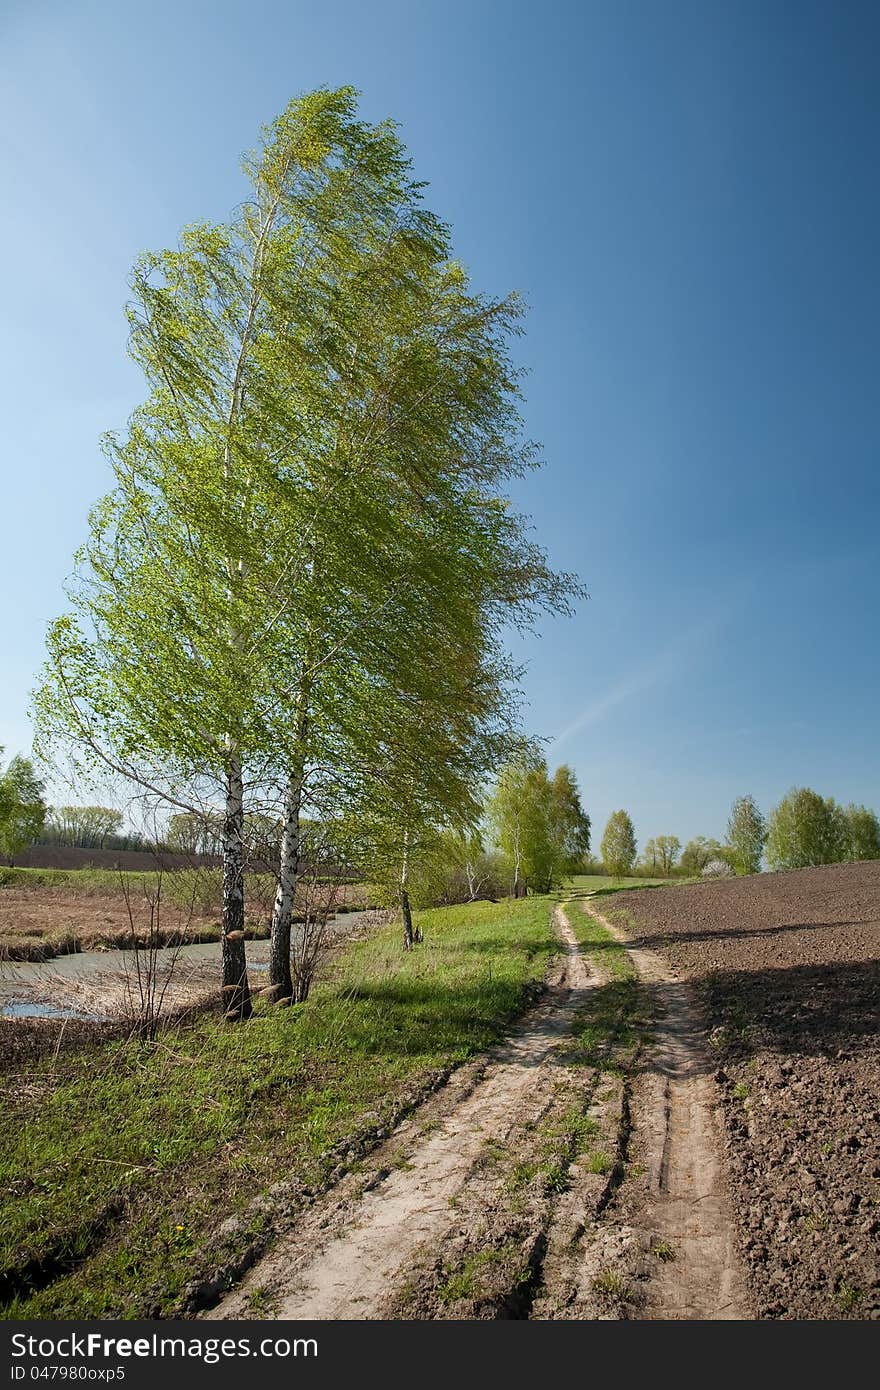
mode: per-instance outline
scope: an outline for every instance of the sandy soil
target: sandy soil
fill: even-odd
[[[565,955],[544,1003],[530,1012],[504,1045],[460,1072],[372,1157],[369,1170],[348,1176],[307,1214],[208,1317],[258,1316],[299,1319],[454,1318],[716,1318],[748,1315],[744,1284],[736,1259],[712,1125],[710,1087],[688,1000],[671,986],[660,961],[643,951],[636,962],[648,982],[645,999],[666,988],[665,1012],[641,1068],[637,1101],[641,1116],[633,1139],[639,1151],[641,1181],[624,1183],[629,1157],[632,1093],[626,1066],[616,1064],[613,1017],[601,1059],[584,1064],[571,1027],[589,1016],[591,1000],[610,983],[601,966],[586,967],[564,911],[558,909],[555,923]],[[622,1216],[618,1194],[625,1188],[628,1200]],[[675,1242],[675,1265],[664,1258]],[[640,1047],[627,1043],[630,1062]]]
[[[741,1319],[750,1315],[745,1279],[734,1244],[730,1204],[720,1157],[719,1135],[715,1117],[717,1102],[702,1026],[702,1017],[688,986],[676,980],[670,968],[655,952],[630,946],[623,931],[591,905],[587,907],[630,951],[631,957],[652,998],[653,1038],[634,1083],[632,1103],[633,1134],[631,1147],[645,1169],[644,1200],[633,1200],[631,1189],[621,1209],[641,1238],[634,1248],[655,1252],[654,1260],[630,1266],[630,1276],[640,1280],[642,1286],[628,1313],[632,1317],[655,1319]]]
[[[737,881],[621,894],[597,902],[616,924],[625,927],[636,953],[650,951],[696,1000],[712,1068],[711,1080],[722,1124],[724,1158],[740,1255],[745,1267],[751,1301],[759,1318],[863,1318],[880,1316],[880,970],[880,863],[872,862],[757,876]]]

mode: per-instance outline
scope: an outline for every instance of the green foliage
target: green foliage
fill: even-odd
[[[848,857],[849,839],[847,818],[842,808],[831,798],[824,798],[809,788],[793,788],[771,812],[767,829],[766,854],[771,868],[787,869],[840,862]]]
[[[621,809],[612,813],[606,825],[601,844],[601,857],[608,873],[617,878],[625,876],[632,868],[636,860],[637,844],[633,823],[627,812]]]
[[[497,844],[511,867],[514,894],[527,887],[537,892],[549,892],[582,866],[590,848],[590,819],[581,806],[579,791],[573,772],[565,764],[559,767],[551,779],[543,757],[532,754],[512,762],[500,770],[494,792],[487,805],[486,814]]]
[[[96,805],[65,805],[50,808],[41,837],[41,842],[75,847],[102,848],[108,839],[119,834],[123,825],[123,814],[115,808]]]
[[[87,771],[102,762],[166,799],[178,814],[195,815],[208,803],[223,803],[229,937],[236,938],[248,826],[272,815],[284,829],[279,917],[289,910],[302,816],[357,828],[366,863],[377,879],[417,856],[440,827],[467,828],[479,819],[479,787],[514,745],[516,673],[501,642],[505,622],[526,626],[542,611],[566,611],[578,585],[552,572],[504,495],[508,482],[536,463],[533,448],[522,439],[517,374],[509,350],[522,313],[517,297],[494,300],[475,293],[450,253],[449,230],[427,209],[393,125],[361,123],[353,89],[319,90],[292,101],[245,163],[251,194],[228,224],[187,227],[176,248],[143,255],[133,270],[130,347],[150,390],[124,436],[106,441],[116,489],[94,508],[69,611],[49,632],[47,677],[34,702],[46,749],[61,747]]]
[[[865,860],[880,859],[880,821],[874,811],[861,805],[849,804],[844,811],[847,828],[847,858],[854,860]]]
[[[644,869],[652,873],[656,874],[660,867],[661,859],[655,838],[651,838],[645,844],[642,853],[640,862]]]
[[[716,839],[698,836],[688,842],[681,854],[680,867],[685,873],[691,876],[698,876],[709,862],[714,859],[723,859],[725,851]]]
[[[42,831],[46,815],[45,792],[44,784],[30,759],[17,755],[11,759],[5,771],[0,776],[0,852],[12,862],[21,851],[36,840]]]
[[[767,828],[763,817],[753,797],[742,796],[735,799],[732,805],[727,830],[730,863],[737,873],[741,875],[759,872],[767,836]]]
[[[418,856],[409,874],[409,892],[413,906],[424,907],[462,904],[482,899],[496,900],[506,895],[509,888],[507,866],[500,853],[486,850],[478,833],[448,830],[437,833],[435,841]]]
[[[167,847],[175,852],[192,855],[219,855],[222,851],[223,829],[223,817],[219,813],[206,810],[204,812],[188,811],[177,812],[169,817],[165,837]]]
[[[671,835],[663,835],[656,837],[655,841],[661,872],[668,877],[672,872],[681,849],[681,843],[677,836]]]

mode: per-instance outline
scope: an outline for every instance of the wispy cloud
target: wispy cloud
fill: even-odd
[[[698,650],[706,640],[725,623],[729,610],[697,623],[680,634],[649,661],[590,702],[562,731],[548,747],[548,756],[553,754],[574,734],[589,726],[599,722],[620,705],[680,675],[692,654]]]

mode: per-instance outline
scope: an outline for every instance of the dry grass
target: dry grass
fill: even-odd
[[[119,874],[108,870],[24,870],[4,871],[5,882],[0,883],[0,960],[45,960],[70,952],[125,948],[145,943],[150,933],[150,905],[160,881],[162,889],[162,943],[219,941],[222,904],[219,873],[214,870],[178,870],[164,874],[144,873]],[[251,938],[267,937],[275,884],[271,875],[250,874],[247,878],[247,935]],[[344,910],[367,906],[367,893],[363,885],[350,885],[326,889],[328,899],[333,892]],[[309,906],[315,901],[315,887],[309,886]],[[126,900],[126,887],[131,905],[131,915]]]

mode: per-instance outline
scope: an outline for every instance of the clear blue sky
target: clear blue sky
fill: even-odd
[[[368,119],[393,116],[477,286],[495,293],[519,287],[532,305],[520,356],[529,369],[527,428],[543,445],[548,467],[516,490],[557,566],[580,571],[593,596],[571,623],[556,622],[525,648],[530,728],[557,739],[549,757],[573,763],[599,833],[611,809],[628,807],[639,835],[722,833],[732,796],[751,791],[766,810],[793,782],[880,807],[880,756],[877,743],[880,285],[878,10],[877,5],[666,0],[534,3],[251,0],[102,3],[5,2],[0,9],[3,314],[1,344],[3,657],[0,738],[9,753],[30,746],[26,709],[47,622],[63,608],[62,584],[85,533],[87,508],[109,483],[97,442],[103,429],[122,426],[142,387],[125,354],[126,275],[138,251],[171,243],[188,220],[223,218],[243,192],[237,158],[293,94],[321,84],[356,84]]]

